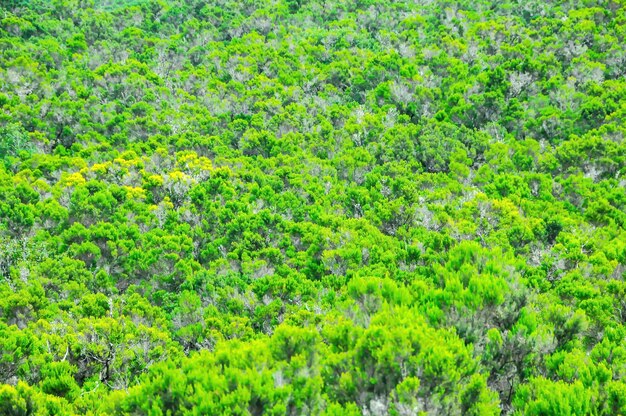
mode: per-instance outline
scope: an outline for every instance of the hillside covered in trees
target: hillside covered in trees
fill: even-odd
[[[0,5],[0,415],[221,415],[617,415],[626,413],[626,0],[268,0],[1,0]]]

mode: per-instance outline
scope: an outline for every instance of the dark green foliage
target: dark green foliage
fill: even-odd
[[[20,124],[12,123],[0,128],[0,158],[4,160],[9,158],[18,156],[23,151],[27,152],[32,149],[32,147],[29,142],[27,133]]]

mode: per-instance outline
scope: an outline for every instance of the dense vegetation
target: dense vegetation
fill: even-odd
[[[626,414],[626,6],[625,0],[390,1],[386,0],[3,0],[0,9],[0,415],[125,414],[211,414],[522,415]]]

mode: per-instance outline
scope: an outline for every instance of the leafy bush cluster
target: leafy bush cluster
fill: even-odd
[[[0,270],[0,415],[126,414],[519,415],[626,414],[626,2],[622,0],[549,1],[217,0],[8,0],[0,4]]]

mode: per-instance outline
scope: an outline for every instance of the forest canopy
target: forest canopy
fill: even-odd
[[[179,414],[284,415],[626,415],[626,1],[622,0],[412,0],[5,0],[0,2],[0,415],[174,415]]]

